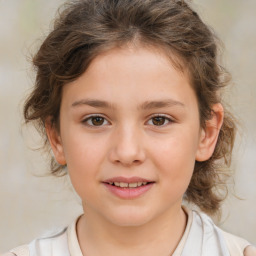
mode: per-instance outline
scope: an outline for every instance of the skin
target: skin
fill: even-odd
[[[253,246],[249,246],[245,249],[244,254],[246,256],[256,256],[256,247]]]
[[[46,129],[56,160],[61,164],[67,164],[73,186],[81,198],[84,210],[84,214],[77,223],[77,233],[81,249],[84,255],[112,255],[113,250],[118,256],[139,255],[170,255],[176,248],[184,232],[186,224],[186,215],[181,207],[182,197],[188,186],[193,172],[195,161],[205,161],[211,156],[214,150],[223,118],[223,108],[219,103],[212,107],[214,114],[211,120],[207,121],[205,130],[200,127],[198,105],[195,93],[191,86],[187,75],[174,68],[167,56],[160,49],[130,46],[112,49],[96,57],[82,76],[75,81],[64,86],[60,112],[60,133],[50,123],[46,123]],[[138,176],[153,181],[153,186],[143,195],[134,199],[122,199],[111,193],[101,181],[117,176],[128,177]],[[95,126],[95,119],[90,119],[91,115],[101,115],[100,125]],[[160,114],[160,125],[155,121]],[[147,104],[157,100],[158,104]],[[109,105],[100,104],[103,101]]]

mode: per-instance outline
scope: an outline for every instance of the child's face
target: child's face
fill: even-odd
[[[99,217],[118,225],[139,225],[146,223],[162,214],[167,214],[179,208],[184,194],[190,181],[194,167],[195,160],[200,156],[200,147],[202,132],[200,126],[198,105],[195,93],[191,87],[187,76],[173,67],[169,59],[162,52],[152,49],[128,47],[120,49],[113,49],[95,58],[88,69],[80,78],[64,87],[60,113],[60,134],[53,148],[57,161],[62,164],[67,164],[73,186],[82,200],[86,214]],[[135,188],[119,188],[107,182],[123,182],[125,187],[129,183],[137,183],[130,186],[140,185],[144,180],[152,183]]]

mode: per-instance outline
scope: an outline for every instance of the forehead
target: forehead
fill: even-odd
[[[102,53],[94,58],[85,72],[77,79],[71,83],[64,86],[63,96],[68,95],[68,98],[81,98],[89,95],[93,98],[101,97],[105,99],[125,99],[126,94],[130,96],[130,100],[150,98],[152,100],[157,100],[162,97],[163,98],[171,94],[174,98],[180,95],[181,99],[188,94],[193,94],[187,74],[176,67],[164,50],[154,47],[134,47],[132,44],[125,47],[117,47]]]
[[[169,73],[176,72],[179,76],[189,78],[188,73],[185,67],[184,60],[171,50],[165,47],[156,46],[144,43],[138,42],[132,42],[116,47],[110,48],[101,52],[92,60],[84,73],[86,75],[92,75],[95,73],[97,78],[101,79],[102,75],[108,75],[112,77],[118,77],[118,73],[119,69],[121,71],[123,76],[124,71],[127,70],[126,74],[132,73],[134,76],[139,77],[144,74],[148,76],[155,73],[164,71]],[[113,73],[108,72],[111,69],[118,71]]]
[[[111,60],[115,57],[124,57],[128,58],[143,57],[145,62],[146,63],[150,58],[150,61],[157,58],[159,62],[160,59],[166,63],[164,64],[170,65],[178,71],[187,75],[188,71],[188,65],[187,65],[184,57],[180,55],[177,51],[168,46],[159,44],[159,45],[152,42],[144,42],[140,39],[134,39],[133,41],[124,43],[116,44],[116,43],[104,46],[98,49],[97,52],[87,68],[87,69],[91,67],[96,62],[100,62],[97,60],[106,61],[111,55]]]

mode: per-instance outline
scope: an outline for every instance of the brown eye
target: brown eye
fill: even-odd
[[[102,125],[104,122],[104,118],[100,117],[93,117],[92,120],[92,124],[96,126]]]
[[[108,123],[106,119],[104,117],[98,116],[92,116],[87,118],[82,122],[84,123],[88,126],[102,126],[107,124]]]
[[[159,117],[161,116],[152,118],[152,120],[153,124],[159,126],[164,124],[166,120],[166,118],[164,117]]]
[[[169,117],[158,115],[160,116],[155,116],[151,118],[148,122],[150,125],[157,126],[164,126],[170,124],[168,123],[172,123],[172,119],[168,118]]]

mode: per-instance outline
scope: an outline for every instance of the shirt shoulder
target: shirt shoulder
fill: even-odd
[[[197,210],[189,210],[193,212],[193,219],[189,234],[186,240],[185,246],[182,255],[189,255],[189,251],[190,252],[195,250],[197,255],[203,255],[212,256],[219,255],[242,256],[254,256],[251,251],[253,251],[253,247],[249,246],[251,245],[247,240],[226,232],[217,226],[209,216],[202,212]],[[195,241],[195,237],[197,238]]]
[[[67,234],[67,228],[65,228],[60,231],[50,236],[48,236],[44,238],[37,239],[33,241],[29,245],[30,256],[70,256],[68,243]]]
[[[200,213],[200,215],[203,220],[203,222],[207,223],[212,223],[212,225],[218,234],[218,236],[221,236],[224,240],[225,244],[227,247],[230,254],[230,256],[243,256],[247,254],[244,254],[245,250],[248,246],[251,246],[250,242],[249,242],[245,239],[235,235],[227,232],[223,230],[214,224],[211,218],[207,215],[203,213]],[[250,253],[249,256],[251,256]],[[256,255],[252,255],[255,256],[256,256]]]
[[[41,238],[33,240],[32,242],[26,245],[20,246],[13,249],[1,256],[70,256],[69,252],[67,234],[67,228],[66,228],[59,231],[54,233],[54,234]]]
[[[29,246],[27,245],[24,245],[17,247],[2,255],[0,256],[30,256],[29,250]]]
[[[251,254],[251,252],[254,250],[247,247],[251,247],[253,248],[250,243],[246,240],[242,238],[232,234],[225,231],[221,230],[222,232],[228,247],[230,251],[231,255],[235,255],[235,252],[240,251],[238,252],[242,255],[252,256],[256,256],[256,254]],[[248,249],[248,250],[245,249],[249,248]],[[255,251],[253,252],[255,253]]]

